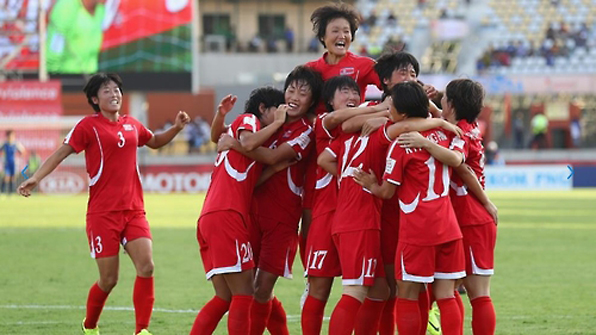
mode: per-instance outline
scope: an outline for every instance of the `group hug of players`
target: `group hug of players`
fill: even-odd
[[[494,334],[495,314],[489,293],[489,281],[492,274],[496,233],[496,209],[484,193],[482,138],[476,120],[483,106],[484,91],[480,84],[468,79],[453,80],[442,94],[418,81],[419,63],[413,56],[402,51],[383,55],[376,61],[346,51],[355,31],[355,14],[345,6],[325,6],[312,13],[313,28],[328,51],[319,59],[295,68],[287,77],[282,91],[269,87],[255,88],[246,102],[244,112],[227,127],[222,121],[234,105],[237,98],[228,95],[221,102],[212,125],[212,140],[218,141],[218,152],[211,182],[198,223],[197,236],[207,277],[215,287],[215,295],[199,312],[190,334],[211,334],[224,314],[228,312],[228,334],[262,334],[267,328],[271,334],[288,334],[285,313],[272,291],[278,277],[289,278],[298,245],[308,281],[307,296],[302,309],[301,322],[303,335],[320,334],[324,310],[335,277],[342,276],[343,294],[330,317],[329,334],[394,334],[396,325],[399,335],[425,335],[430,305],[436,301],[440,311],[442,333],[448,335],[463,334],[464,309],[462,300],[455,288],[462,279],[472,303],[472,326],[474,334]],[[373,83],[384,91],[381,101],[363,104],[365,86]],[[440,109],[428,99],[441,96]]]
[[[294,69],[286,79],[283,91],[270,87],[256,88],[245,103],[244,112],[226,127],[223,117],[235,107],[236,97],[226,96],[220,103],[212,125],[212,140],[219,144],[210,186],[198,221],[197,236],[206,273],[215,290],[215,296],[199,310],[190,334],[211,334],[227,311],[229,335],[262,334],[266,328],[272,335],[289,334],[284,309],[272,292],[277,278],[290,276],[298,245],[308,282],[301,318],[302,334],[320,334],[325,307],[335,277],[342,276],[343,294],[330,317],[329,334],[392,334],[409,335],[425,334],[430,307],[435,300],[440,310],[442,334],[449,335],[463,334],[463,302],[455,288],[462,279],[472,305],[472,328],[475,335],[494,334],[496,319],[489,288],[496,236],[497,210],[484,193],[482,138],[476,121],[483,104],[484,89],[476,82],[463,78],[449,83],[443,93],[418,82],[419,63],[412,55],[402,52],[383,54],[377,61],[348,52],[358,27],[358,14],[350,7],[342,4],[319,7],[311,16],[314,31],[326,50],[321,58]],[[68,156],[84,151],[89,184],[86,232],[92,257],[97,263],[99,279],[90,287],[81,331],[88,335],[99,335],[98,322],[108,296],[118,281],[120,244],[135,264],[136,276],[132,297],[135,311],[135,334],[150,335],[148,329],[155,299],[153,274],[154,268],[151,234],[144,210],[143,193],[137,162],[137,147],[159,148],[170,142],[190,120],[186,113],[178,112],[174,126],[155,135],[134,117],[120,114],[123,94],[121,79],[117,75],[99,73],[91,77],[83,90],[95,113],[77,122],[62,144],[17,191],[28,198],[32,190]],[[384,91],[381,101],[363,104],[365,89],[371,83]]]

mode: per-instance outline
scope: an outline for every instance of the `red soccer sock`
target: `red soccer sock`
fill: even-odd
[[[420,335],[426,335],[427,326],[429,319],[429,311],[431,307],[429,300],[429,291],[421,291],[419,294],[418,302],[420,313],[420,321],[421,326],[419,332]]]
[[[399,335],[419,335],[421,326],[421,317],[419,305],[418,301],[398,298],[396,304],[396,322]]]
[[[356,316],[355,329],[355,335],[377,335],[378,327],[381,317],[386,301],[380,300],[374,300],[366,298],[360,308]]]
[[[213,333],[222,317],[228,310],[230,306],[230,302],[224,300],[217,296],[214,296],[199,312],[194,322],[190,335],[209,335]]]
[[[460,312],[460,316],[462,321],[462,326],[461,335],[463,335],[463,326],[465,318],[465,309],[463,301],[460,294],[457,289],[454,292],[454,296]]]
[[[272,310],[272,300],[265,303],[260,303],[253,299],[251,306],[250,311],[250,319],[251,323],[250,332],[251,335],[261,335],[264,333],[266,326]]]
[[[471,301],[472,309],[472,329],[474,335],[492,335],[495,333],[496,323],[496,316],[493,304],[491,299],[488,295],[476,298]]]
[[[329,335],[349,335],[353,333],[356,316],[360,307],[362,304],[359,300],[349,295],[343,294],[335,307],[330,320],[329,331]]]
[[[253,300],[253,296],[243,295],[234,295],[232,299],[229,310],[228,319],[228,335],[245,335],[249,333],[251,322],[250,316],[250,312],[251,304]]]
[[[308,295],[306,299],[303,307],[301,319],[302,331],[302,335],[319,335],[321,331],[326,301],[322,301],[313,297]]]
[[[462,333],[463,323],[460,311],[455,298],[448,298],[444,299],[436,300],[440,311],[441,326],[441,330],[443,335],[459,335]]]
[[[267,329],[271,335],[289,335],[289,331],[287,325],[287,318],[286,313],[283,307],[281,302],[275,297],[271,300],[271,312],[268,319],[267,324]]]
[[[139,332],[143,329],[147,329],[149,326],[155,299],[154,294],[154,277],[143,277],[137,276],[135,282],[133,293],[133,302],[135,310],[136,327],[135,334]]]
[[[87,302],[86,315],[84,326],[87,329],[93,329],[97,327],[97,323],[109,294],[109,292],[105,292],[101,290],[96,282],[90,289],[88,296]]]
[[[379,326],[379,335],[395,335],[395,312],[396,298],[394,297],[389,299],[386,303],[382,312],[381,319]]]

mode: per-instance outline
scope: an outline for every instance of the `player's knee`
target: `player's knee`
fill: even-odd
[[[389,298],[390,292],[389,287],[386,280],[383,278],[377,278],[379,279],[375,280],[375,284],[368,290],[368,292],[367,296],[372,299],[377,300],[386,300]]]
[[[257,302],[261,303],[265,303],[273,298],[272,289],[265,287],[262,285],[260,286],[256,286],[254,292],[254,298]]]
[[[309,287],[309,295],[319,300],[325,301],[329,298],[331,290],[332,282],[330,283],[325,282],[321,281],[311,281],[311,283]]]
[[[367,294],[369,288],[365,286],[353,285],[345,285],[347,286],[343,286],[343,293],[344,295],[348,295],[360,301],[361,302],[363,302]]]
[[[140,265],[137,269],[137,274],[142,277],[149,277],[153,276],[154,268],[154,263],[152,260],[150,261]]]
[[[109,274],[111,275],[102,276],[98,282],[98,286],[105,292],[111,292],[112,289],[117,285],[118,279],[118,275],[116,274]]]

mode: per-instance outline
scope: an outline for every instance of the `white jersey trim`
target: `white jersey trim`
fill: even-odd
[[[322,178],[317,180],[315,187],[315,189],[322,189],[326,187],[330,184],[333,179],[333,175],[329,173],[328,173]]]
[[[476,264],[472,248],[470,246],[470,253],[472,268],[472,273],[476,275],[490,276],[494,275],[494,269],[482,269]]]
[[[342,279],[342,285],[347,286],[351,286],[355,285],[362,286],[364,285],[364,280],[366,269],[366,260],[364,257],[363,260],[361,275],[359,278],[355,279]]]
[[[95,127],[93,127],[99,147],[100,151],[100,165],[99,169],[97,173],[94,177],[89,176],[89,187],[94,186],[99,180],[101,176],[103,171],[104,159],[103,149],[101,143],[98,133]]]
[[[286,253],[284,269],[284,273],[283,277],[287,279],[292,279],[293,277],[291,269],[289,265],[290,261],[290,248],[288,248]]]
[[[403,256],[403,252],[400,257],[401,259],[402,281],[416,282],[419,283],[431,283],[435,280],[433,276],[418,276],[412,275],[406,272]]]
[[[449,273],[445,273],[435,272],[434,277],[436,279],[451,280],[460,279],[466,277],[466,275],[465,271],[461,271],[459,272]]]
[[[303,187],[300,187],[296,186],[292,179],[291,172],[291,167],[288,167],[287,170],[287,176],[288,186],[291,191],[296,195],[300,197],[302,196],[303,192]]]
[[[465,184],[459,188],[455,182],[451,181],[450,184],[451,188],[455,191],[457,196],[464,196],[468,195],[467,188],[467,187]]]
[[[240,250],[238,244],[238,240],[236,240],[236,244],[237,262],[235,265],[227,267],[214,268],[207,273],[206,275],[206,279],[209,280],[215,275],[229,273],[235,273],[242,272],[242,266],[240,254]]]
[[[420,194],[419,192],[417,196],[412,203],[408,204],[405,203],[400,200],[399,201],[400,208],[405,214],[409,214],[413,212],[417,207],[417,206],[419,202]]]

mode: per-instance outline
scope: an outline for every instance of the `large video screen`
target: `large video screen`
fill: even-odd
[[[0,36],[0,65],[7,70],[37,71],[39,67],[39,21],[40,5],[45,9],[47,20],[47,28],[45,44],[47,70],[51,73],[70,74],[93,73],[99,71],[138,72],[190,72],[192,67],[191,38],[192,7],[190,0],[97,0],[93,1],[73,0],[0,0],[0,26],[3,32]]]

